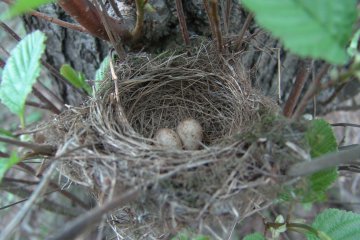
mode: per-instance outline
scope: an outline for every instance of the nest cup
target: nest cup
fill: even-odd
[[[252,88],[246,72],[242,67],[240,56],[219,56],[212,43],[207,43],[186,52],[166,52],[155,57],[145,54],[129,55],[125,62],[118,65],[116,70],[118,79],[116,83],[109,78],[102,83],[95,99],[90,100],[87,106],[80,109],[72,109],[61,118],[62,125],[60,133],[64,138],[62,151],[72,147],[87,146],[69,154],[63,159],[60,172],[73,181],[91,188],[96,197],[112,191],[116,194],[138,187],[140,192],[137,198],[110,214],[113,230],[123,236],[138,239],[143,235],[158,237],[164,234],[171,234],[183,228],[192,228],[205,233],[221,231],[224,236],[225,225],[231,230],[234,223],[254,212],[254,207],[265,203],[271,194],[264,197],[264,191],[270,180],[262,173],[282,168],[264,164],[264,148],[245,140],[242,136],[264,117],[277,111],[277,106],[273,101]],[[153,136],[158,129],[163,128],[175,129],[179,122],[188,118],[193,118],[200,122],[204,132],[201,150],[189,151],[161,148],[154,144]]]

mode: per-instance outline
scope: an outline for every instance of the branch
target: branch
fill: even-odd
[[[136,16],[137,14],[136,22],[135,26],[131,33],[132,37],[132,41],[136,41],[141,37],[142,33],[144,18],[144,7],[147,1],[148,0],[135,0],[136,6]]]
[[[34,16],[39,18],[66,28],[68,28],[77,31],[83,32],[87,32],[87,30],[83,27],[80,25],[78,25],[63,21],[59,19],[52,17],[49,16],[43,13],[34,10],[29,12],[30,15]],[[9,5],[13,4],[13,1],[11,0],[0,0],[3,2]]]
[[[319,89],[321,85],[321,80],[323,77],[327,72],[330,66],[329,64],[324,64],[315,78],[305,94],[297,107],[295,112],[292,117],[294,119],[298,119],[303,113],[309,100],[315,96]]]
[[[56,169],[56,164],[52,164],[52,165],[48,170],[44,176],[41,182],[36,188],[29,199],[23,206],[13,219],[7,224],[5,228],[3,228],[1,233],[0,236],[0,240],[2,240],[9,239],[13,232],[19,225],[31,209],[35,202],[42,193],[44,190],[48,185],[51,176],[53,171]]]
[[[182,1],[183,0],[176,0],[176,9],[179,21],[179,24],[183,39],[186,45],[189,46],[190,44],[190,40],[188,31],[184,14],[183,10]]]
[[[287,175],[295,177],[308,175],[331,167],[335,167],[342,164],[348,164],[353,163],[360,164],[356,160],[360,159],[360,146],[356,146],[351,148],[347,150],[340,151],[335,153],[332,153],[316,158],[309,162],[303,162],[292,165],[287,172]]]
[[[93,209],[80,216],[74,220],[68,223],[56,234],[49,239],[53,240],[74,239],[95,224],[101,220],[103,215],[110,211],[123,205],[129,202],[133,199],[138,195],[140,191],[140,187],[135,187],[137,188],[132,189],[117,197],[116,197],[111,201]]]
[[[94,6],[90,1],[86,0],[61,0],[57,2],[61,7],[81,25],[88,30],[88,32],[95,36],[104,40],[109,41],[109,37],[99,15],[99,14]],[[132,39],[131,34],[125,24],[121,23],[114,19],[108,16],[108,21],[111,28],[115,33],[119,35],[124,42],[128,42]]]
[[[54,154],[57,149],[55,146],[42,144],[38,144],[26,142],[24,142],[17,140],[8,138],[0,137],[0,142],[2,142],[18,146],[30,149],[39,154],[50,155],[54,155]]]
[[[353,127],[360,128],[360,124],[345,123],[333,123],[335,124],[331,124],[331,126],[336,127],[336,126],[349,127]]]
[[[239,51],[243,42],[244,36],[247,29],[248,29],[253,18],[253,14],[251,13],[249,13],[246,18],[245,22],[240,32],[237,42],[235,44],[235,50]]]
[[[209,7],[208,0],[203,0],[204,7],[207,14],[210,26],[211,32],[212,32],[212,36],[215,40],[216,36],[216,33],[214,25],[212,20],[210,16],[210,12]]]
[[[298,73],[297,74],[295,82],[292,88],[292,90],[285,104],[283,111],[283,115],[287,117],[291,117],[299,98],[305,83],[308,78],[309,74],[310,73],[308,64],[304,61],[301,61],[299,68],[300,68]]]
[[[218,11],[218,4],[217,0],[210,0],[210,7],[209,9],[210,17],[213,22],[214,29],[216,37],[217,45],[218,49],[220,53],[223,53],[223,43],[222,36],[220,28],[220,23]]]

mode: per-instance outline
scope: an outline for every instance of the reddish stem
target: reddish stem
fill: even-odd
[[[60,6],[80,24],[85,28],[93,35],[102,39],[108,41],[110,40],[106,31],[103,25],[100,17],[94,5],[90,1],[86,0],[61,0],[57,2]],[[113,31],[121,37],[124,42],[131,40],[131,34],[128,30],[125,25],[110,17],[108,17],[108,21],[110,26]]]

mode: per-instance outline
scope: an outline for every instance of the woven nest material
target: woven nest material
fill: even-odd
[[[282,176],[284,169],[290,162],[283,159],[299,159],[298,155],[287,148],[280,136],[288,135],[287,139],[301,145],[301,128],[297,130],[284,121],[269,117],[276,114],[277,106],[273,101],[252,88],[239,56],[224,57],[219,55],[213,48],[213,44],[207,44],[186,53],[168,52],[154,58],[145,54],[138,54],[129,57],[117,67],[117,89],[112,79],[105,80],[97,94],[96,98],[92,99],[83,108],[73,108],[55,120],[51,130],[54,137],[47,140],[60,146],[58,155],[77,148],[62,157],[60,172],[74,182],[89,187],[97,197],[109,194],[110,190],[116,195],[129,189],[137,188],[141,189],[139,196],[131,202],[109,215],[109,221],[116,233],[128,239],[146,239],[155,238],[176,232],[183,228],[192,228],[205,233],[215,233],[222,237],[229,233],[236,222],[253,213],[259,208],[267,206],[276,196],[273,192],[287,179]],[[168,128],[175,129],[179,122],[190,117],[198,120],[204,129],[204,138],[201,149],[194,151],[179,150],[160,147],[154,144],[153,135],[160,128]]]

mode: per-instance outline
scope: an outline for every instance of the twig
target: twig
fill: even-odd
[[[209,7],[208,0],[203,0],[204,7],[208,17],[209,22],[212,35],[213,39],[217,38],[216,37],[216,33],[215,29],[214,24],[210,16],[210,12]]]
[[[187,46],[190,45],[190,40],[188,31],[185,18],[182,4],[182,0],[176,0],[176,9],[178,17],[179,23],[180,28],[182,35],[184,41]]]
[[[65,107],[65,106],[61,100],[52,92],[45,86],[40,82],[38,82],[33,85],[33,91],[34,95],[42,101],[46,103],[49,107],[54,113],[59,114],[62,112]]]
[[[223,7],[223,12],[224,26],[224,30],[225,34],[229,34],[229,30],[230,26],[229,27],[230,20],[230,16],[232,4],[232,0],[225,0],[227,1],[222,1]]]
[[[46,105],[44,104],[31,101],[28,101],[28,100],[24,103],[28,106],[29,106],[41,109],[48,110],[53,110],[51,109]]]
[[[297,107],[295,112],[292,117],[294,119],[298,119],[303,113],[309,100],[311,100],[315,95],[319,89],[319,88],[321,84],[321,80],[328,70],[330,66],[331,65],[326,64],[324,65],[323,65],[319,72],[310,86]]]
[[[360,128],[360,124],[345,123],[335,123],[333,124],[330,125],[334,127],[340,126],[343,127],[353,127]]]
[[[122,12],[120,12],[118,7],[114,1],[115,0],[109,0],[109,2],[116,15],[121,19],[123,18],[122,14],[120,13]]]
[[[55,24],[63,27],[71,29],[77,31],[84,32],[88,33],[88,32],[85,28],[80,25],[78,25],[63,21],[59,19],[52,17],[49,16],[43,13],[33,10],[28,13],[31,15]],[[13,4],[13,1],[9,0],[0,0],[3,2],[9,5]]]
[[[0,58],[0,68],[4,68],[5,66],[5,61],[4,60]]]
[[[96,9],[89,0],[61,0],[57,3],[70,15],[81,25],[88,30],[91,34],[104,40],[109,41],[109,37],[103,25],[100,17]],[[123,41],[126,42],[130,41],[132,38],[127,26],[110,17],[109,18],[109,23],[113,31],[120,36]]]
[[[5,226],[0,235],[0,240],[4,240],[9,239],[12,234],[14,231],[20,224],[24,218],[31,209],[35,202],[42,193],[46,187],[47,187],[51,177],[52,173],[56,168],[57,163],[54,163],[48,170],[44,175],[41,181],[41,182],[36,188],[29,199],[20,210],[16,216],[10,221],[10,223]]]
[[[218,11],[218,1],[216,0],[210,0],[210,4],[209,9],[210,17],[213,22],[214,29],[215,31],[217,44],[218,50],[221,53],[223,53],[223,43],[222,36],[220,28],[220,23]]]
[[[283,115],[287,117],[291,117],[299,98],[305,83],[308,78],[310,72],[309,70],[309,66],[304,59],[299,65],[299,71],[297,74],[295,82],[292,88],[292,90],[285,104],[283,111]]]
[[[113,61],[112,57],[110,57],[110,62],[109,60],[110,66],[110,70],[112,79],[114,82],[115,95],[115,99],[118,104],[119,100],[120,102],[119,97],[118,80],[118,78],[115,72]]]
[[[98,0],[94,2],[94,3],[97,10],[101,19],[102,23],[109,38],[111,43],[119,56],[119,57],[121,60],[125,59],[126,55],[125,51],[122,45],[122,42],[120,38],[116,32],[114,32],[110,25],[109,21],[109,17],[106,11],[105,10],[104,11],[105,7],[102,1],[103,0]]]
[[[62,27],[85,33],[89,33],[84,27],[80,25],[74,24],[52,17],[49,16],[41,12],[35,11],[31,11],[30,13],[31,15],[41,19],[43,19],[49,22],[53,23]]]
[[[38,144],[20,141],[18,140],[8,138],[0,137],[0,142],[2,142],[18,146],[23,147],[30,149],[39,154],[50,155],[54,155],[54,152],[55,154],[57,148],[55,146],[42,144]]]
[[[132,189],[117,197],[116,197],[111,201],[103,205],[93,209],[80,216],[74,220],[66,224],[63,229],[62,229],[56,234],[49,239],[53,240],[74,239],[88,229],[101,220],[103,215],[112,210],[121,206],[135,198],[140,193],[140,187],[135,187],[137,188]]]
[[[250,12],[247,16],[243,26],[239,34],[239,36],[237,42],[235,44],[235,50],[238,51],[239,51],[243,42],[245,33],[246,33],[247,28],[248,29],[253,18],[253,14],[251,13]]]
[[[144,16],[144,7],[147,2],[147,0],[135,0],[136,6],[136,23],[134,28],[131,33],[133,42],[134,41],[136,41],[141,37],[143,28]]]
[[[303,162],[292,165],[287,172],[287,175],[295,177],[300,176],[308,175],[331,167],[335,167],[342,164],[349,164],[353,163],[360,164],[356,160],[360,159],[360,146],[356,146],[351,148],[347,150],[340,151],[335,153],[332,153],[316,158],[309,162]]]
[[[0,151],[0,157],[3,158],[8,158],[11,156],[8,154]]]

